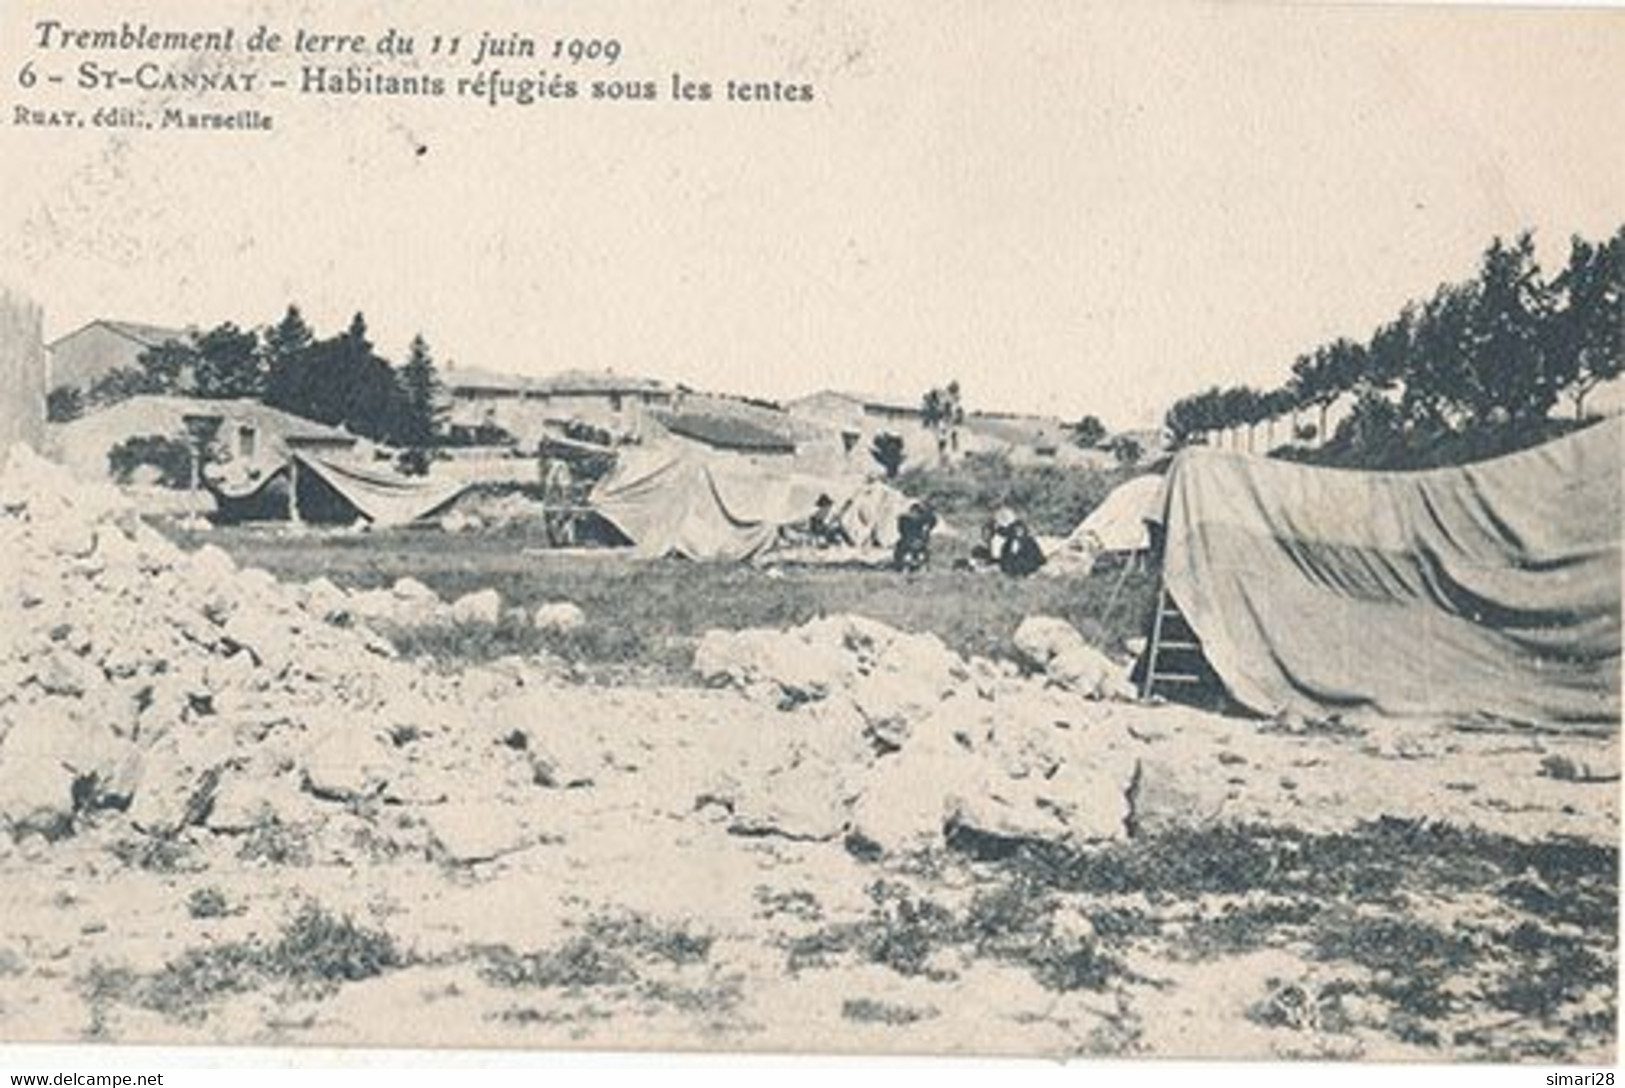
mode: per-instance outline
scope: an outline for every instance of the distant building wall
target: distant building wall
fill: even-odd
[[[50,380],[53,387],[65,385],[86,389],[115,369],[136,367],[140,355],[148,348],[144,345],[100,324],[91,324],[59,340],[52,346],[50,362]]]
[[[453,389],[449,393],[448,423],[472,427],[490,423],[502,427],[518,438],[521,448],[533,449],[551,423],[574,420],[617,433],[637,431],[646,407],[670,405],[673,395],[663,391],[585,391],[543,392],[532,390]]]
[[[46,385],[46,366],[42,335],[42,315],[38,305],[0,287],[0,456],[15,442],[24,441],[39,449],[44,433]]]

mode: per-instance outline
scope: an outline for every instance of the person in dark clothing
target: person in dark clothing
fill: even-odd
[[[997,540],[997,561],[999,568],[1004,574],[1014,577],[1027,577],[1043,566],[1045,558],[1037,541],[1023,521],[1015,520],[1001,532]]]
[[[814,512],[809,519],[807,525],[807,533],[816,547],[850,546],[853,544],[852,538],[841,524],[835,512],[833,499],[827,494],[821,494],[816,501]]]
[[[916,501],[898,519],[899,538],[894,548],[893,566],[896,570],[910,572],[923,569],[929,564],[929,548],[930,536],[937,523],[937,517],[928,504]]]

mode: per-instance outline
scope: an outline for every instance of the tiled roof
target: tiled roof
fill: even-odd
[[[794,440],[781,433],[742,419],[706,413],[684,411],[679,413],[665,412],[657,413],[657,419],[673,434],[699,441],[717,448],[748,452],[794,453],[796,448]]]

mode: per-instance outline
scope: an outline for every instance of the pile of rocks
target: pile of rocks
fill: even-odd
[[[846,837],[887,852],[940,843],[944,836],[967,830],[995,839],[1042,839],[1078,844],[1114,839],[1157,825],[1160,815],[1192,811],[1127,721],[1095,700],[1129,694],[1125,673],[1062,621],[1038,617],[1024,624],[1016,639],[1038,676],[1026,676],[1015,664],[962,658],[933,636],[906,634],[861,617],[836,615],[786,631],[708,631],[697,648],[695,668],[709,683],[732,687],[782,713],[781,747],[764,740],[754,748],[760,764],[734,774],[710,799],[726,805],[740,834],[778,833],[798,838]]]
[[[427,829],[425,849],[436,848],[435,824],[445,824],[448,838],[467,839],[455,817],[439,821],[427,808],[554,785],[559,773],[538,746],[512,743],[516,716],[531,729],[535,705],[522,692],[547,674],[545,663],[509,660],[447,676],[396,659],[393,647],[365,622],[364,594],[347,594],[323,578],[302,586],[283,585],[265,571],[242,567],[213,545],[188,554],[141,521],[116,490],[78,484],[57,466],[18,446],[0,472],[0,546],[10,575],[0,590],[0,831],[56,839],[95,821],[126,820],[134,831],[169,837],[194,826],[229,834],[271,824],[311,824],[352,817],[370,800],[423,810],[396,823]],[[445,607],[425,589],[399,584],[389,595],[399,608],[449,614],[451,622],[489,619],[492,601],[478,594]]]
[[[415,578],[401,577],[388,588],[348,591],[321,577],[303,587],[311,606],[334,623],[357,619],[384,630],[407,628],[509,624],[534,626],[541,630],[564,631],[577,629],[585,623],[585,616],[579,606],[569,602],[547,602],[530,611],[505,605],[498,590],[488,588],[467,593],[447,603],[434,590]]]
[[[619,691],[563,683],[553,662],[511,658],[450,673],[399,659],[383,633],[396,625],[519,622],[491,589],[446,602],[409,577],[386,589],[347,591],[325,579],[287,586],[209,546],[188,554],[139,520],[115,490],[85,487],[21,448],[0,471],[0,546],[14,575],[0,591],[0,832],[51,839],[100,825],[153,836],[244,835],[276,826],[312,829],[339,854],[361,838],[451,862],[485,861],[556,835],[563,796],[590,786],[601,802],[725,824],[730,831],[905,851],[968,830],[989,838],[1097,842],[1154,826],[1161,798],[1183,817],[1193,811],[1127,718],[1133,707],[1100,700],[1123,690],[1121,673],[1059,620],[1030,620],[1017,635],[1030,667],[959,656],[933,636],[909,634],[857,616],[830,616],[787,631],[710,631],[698,643],[695,668],[720,691]],[[561,631],[581,626],[579,608],[547,604],[523,621]]]

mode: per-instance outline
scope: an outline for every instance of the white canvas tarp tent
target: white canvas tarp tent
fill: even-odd
[[[361,521],[380,527],[404,525],[436,516],[473,485],[464,479],[411,478],[388,472],[381,472],[305,453],[294,453],[272,473],[251,483],[234,487],[218,482],[207,484],[217,503],[217,519],[225,522],[290,519],[326,523],[349,523]],[[297,498],[290,501],[290,489]]]
[[[1166,477],[1155,474],[1147,474],[1130,479],[1109,493],[1099,506],[1084,519],[1067,539],[1068,547],[1087,547],[1102,553],[1136,553],[1148,550],[1151,544],[1147,523],[1161,524],[1166,498]]]
[[[822,494],[830,497],[838,520],[859,547],[889,548],[896,540],[896,518],[908,501],[887,486],[854,477],[827,477],[785,472],[726,455],[710,455],[673,444],[621,450],[616,468],[595,487],[589,503],[631,541],[639,555],[650,556],[676,555],[698,560],[750,560],[762,555],[779,545],[781,529],[807,520]]]

